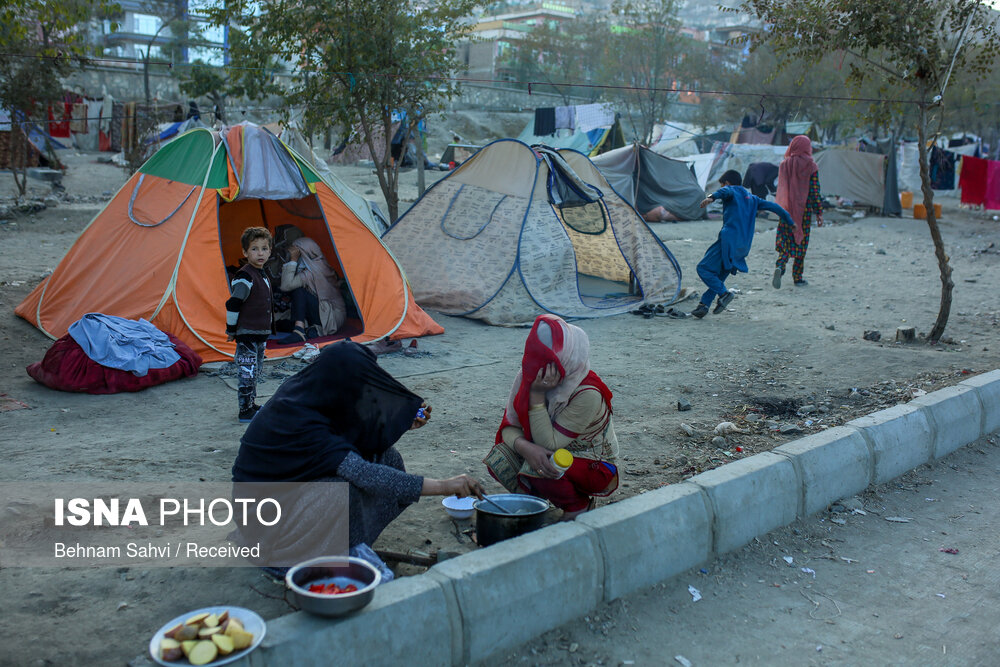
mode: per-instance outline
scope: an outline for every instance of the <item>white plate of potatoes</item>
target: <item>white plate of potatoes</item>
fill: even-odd
[[[256,613],[248,609],[232,606],[213,606],[190,611],[173,619],[160,628],[153,636],[149,645],[150,656],[157,664],[169,667],[176,665],[208,665],[212,667],[229,663],[241,658],[257,647],[265,637],[266,627],[264,620]]]

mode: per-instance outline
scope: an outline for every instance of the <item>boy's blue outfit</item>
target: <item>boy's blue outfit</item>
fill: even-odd
[[[710,246],[697,266],[697,273],[707,287],[700,300],[706,308],[713,299],[728,294],[724,283],[726,278],[739,272],[748,272],[746,257],[750,251],[755,230],[755,223],[758,210],[774,212],[781,218],[793,224],[789,215],[781,206],[751,194],[741,186],[726,185],[711,195],[712,200],[723,202],[723,226],[716,241]]]

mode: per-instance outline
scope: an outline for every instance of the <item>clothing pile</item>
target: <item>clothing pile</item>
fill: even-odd
[[[27,366],[27,374],[40,383],[56,390],[97,394],[106,394],[137,391],[173,380],[196,375],[202,362],[202,358],[183,342],[171,334],[162,332],[143,318],[137,321],[96,313],[89,313],[69,327],[68,333],[53,344],[40,362]]]

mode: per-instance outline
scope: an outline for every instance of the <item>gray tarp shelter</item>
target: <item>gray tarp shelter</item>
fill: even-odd
[[[695,220],[704,218],[704,210],[699,207],[706,192],[700,187],[691,166],[682,161],[669,158],[637,144],[633,144],[590,158],[618,194],[632,205],[642,215],[661,205],[682,220]]]
[[[849,150],[830,148],[817,153],[814,158],[818,166],[821,191],[823,196],[833,195],[848,199],[855,203],[881,209],[885,201],[885,155]]]

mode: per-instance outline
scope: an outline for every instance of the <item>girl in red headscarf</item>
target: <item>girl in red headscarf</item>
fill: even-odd
[[[554,315],[542,315],[537,318],[527,339],[520,371],[515,378],[501,425],[496,435],[495,445],[484,460],[491,475],[511,492],[523,492],[547,499],[564,511],[564,518],[569,519],[595,506],[593,496],[609,496],[618,486],[617,464],[618,444],[612,422],[611,391],[589,366],[589,341],[584,331]],[[573,465],[562,474],[549,458],[559,448],[568,449],[574,456]]]
[[[779,169],[776,202],[790,214],[794,226],[784,221],[779,222],[776,240],[777,259],[772,281],[773,288],[778,289],[789,258],[794,258],[792,273],[795,286],[804,286],[809,283],[803,278],[804,259],[808,247],[811,223],[814,215],[818,226],[823,225],[818,167],[812,156],[812,141],[804,135],[798,135],[791,140]]]

